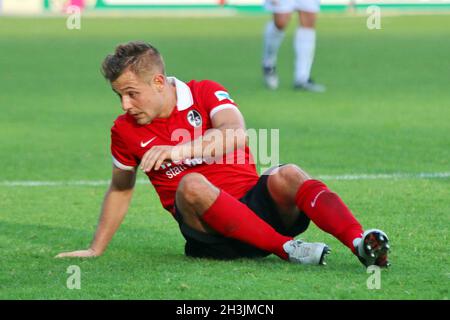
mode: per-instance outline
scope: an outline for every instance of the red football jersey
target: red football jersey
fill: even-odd
[[[237,107],[224,87],[210,80],[183,82],[175,78],[168,78],[176,85],[177,103],[169,118],[158,118],[146,125],[138,125],[133,117],[127,114],[123,114],[117,118],[111,130],[111,149],[114,166],[124,170],[131,170],[138,166],[145,152],[155,145],[174,145],[187,142],[185,137],[179,140],[173,139],[173,134],[181,129],[185,132],[189,132],[191,141],[212,127],[211,120],[216,112],[225,109]],[[239,162],[235,161],[231,163],[227,161],[220,163],[206,163],[200,159],[192,159],[177,163],[169,163],[162,166],[158,171],[152,170],[146,173],[157,192],[164,208],[174,214],[175,193],[180,180],[185,174],[195,172],[202,174],[215,186],[227,192],[236,198],[242,197],[258,181],[258,175],[248,147],[243,150],[236,150],[226,156],[241,157]]]

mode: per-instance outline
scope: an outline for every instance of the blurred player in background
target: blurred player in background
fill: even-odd
[[[105,196],[96,233],[90,247],[85,250],[62,253],[57,257],[94,257],[102,254],[123,220],[131,201],[138,168],[144,171],[155,188],[162,206],[173,215],[186,241],[185,252],[186,256],[226,259],[263,257],[272,254],[295,263],[321,265],[330,249],[323,243],[309,243],[293,238],[307,229],[311,220],[324,231],[333,235],[352,251],[366,267],[373,264],[383,267],[387,266],[388,238],[384,232],[374,229],[365,231],[342,200],[323,183],[314,179],[294,164],[275,166],[262,176],[258,175],[247,143],[244,119],[237,105],[223,86],[210,80],[184,82],[166,75],[162,57],[156,48],[144,42],[131,42],[117,47],[115,53],[107,56],[103,64],[103,73],[120,100],[124,113],[117,118],[111,130],[111,149],[113,164],[111,185]],[[231,130],[231,142],[227,141]]]
[[[295,60],[294,79],[294,88],[314,92],[324,92],[326,89],[324,85],[313,82],[310,75],[315,53],[316,37],[316,32],[315,28],[316,20],[316,15],[320,9],[320,0],[265,0],[265,9],[273,13],[273,19],[267,23],[264,33],[263,58],[263,73],[266,86],[273,91],[279,87],[279,80],[276,68],[278,50],[282,42],[285,35],[285,30],[291,18],[292,13],[297,12],[299,19],[299,27],[296,29],[294,39]]]

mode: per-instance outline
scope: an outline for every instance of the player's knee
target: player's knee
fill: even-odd
[[[283,31],[285,30],[289,23],[291,16],[290,12],[289,14],[275,14],[274,17],[274,21],[273,19],[274,24],[278,30]]]
[[[300,14],[300,24],[302,27],[309,28],[315,28],[316,20],[316,14],[314,13],[307,12],[301,11]]]
[[[184,176],[181,180],[177,189],[177,198],[180,199],[189,204],[194,204],[198,202],[201,198],[203,196],[207,193],[209,186],[207,179],[201,174],[197,173],[189,173]]]
[[[289,22],[289,20],[285,19],[276,19],[275,21],[274,19],[274,24],[279,31],[284,31],[286,28]]]
[[[275,174],[279,175],[279,179],[281,180],[283,185],[287,186],[298,187],[305,181],[309,179],[310,178],[301,168],[296,165],[292,164],[288,164],[279,168],[278,172]]]

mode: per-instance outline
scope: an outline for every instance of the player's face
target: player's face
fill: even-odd
[[[138,124],[142,125],[150,123],[152,120],[161,116],[164,110],[164,103],[162,87],[163,84],[157,82],[159,78],[156,76],[148,83],[143,80],[131,71],[127,70],[118,77],[115,81],[111,83],[113,91],[120,97],[122,108],[124,111],[135,118]],[[165,78],[160,74],[162,82]]]

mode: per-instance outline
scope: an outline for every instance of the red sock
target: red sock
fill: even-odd
[[[292,239],[291,237],[284,236],[277,232],[267,223],[259,217],[250,209],[245,205],[227,193],[221,190],[217,199],[206,212],[202,215],[202,219],[212,228],[224,236],[239,240],[263,250],[273,253],[284,259],[288,259],[288,255],[283,249],[283,244]]]
[[[297,192],[296,197],[296,203],[298,208],[303,212],[321,229],[326,232],[331,234],[338,239],[355,253],[355,249],[352,242],[356,238],[361,238],[363,232],[362,227],[345,204],[343,202],[336,193],[331,192],[325,184],[317,180],[308,180],[301,185]]]

